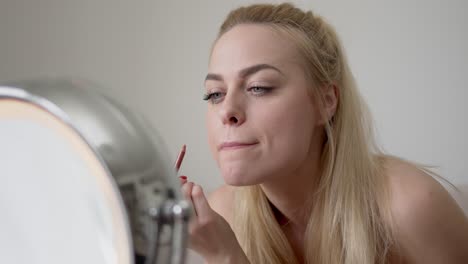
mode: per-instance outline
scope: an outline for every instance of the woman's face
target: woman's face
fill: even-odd
[[[239,186],[257,184],[279,177],[294,174],[309,161],[311,146],[318,134],[319,126],[317,110],[311,99],[309,85],[301,65],[301,59],[295,47],[286,36],[263,25],[238,25],[221,36],[213,48],[209,64],[209,68],[205,83],[208,100],[207,119],[208,138],[211,150],[226,183]]]

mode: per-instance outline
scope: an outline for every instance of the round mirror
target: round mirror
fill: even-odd
[[[162,141],[144,119],[109,97],[95,91],[89,82],[62,80],[38,80],[0,85],[0,156],[4,188],[0,194],[0,209],[3,213],[0,228],[0,247],[9,250],[0,254],[0,263],[175,263],[184,263],[188,221],[190,211],[189,204],[181,198],[175,171]]]

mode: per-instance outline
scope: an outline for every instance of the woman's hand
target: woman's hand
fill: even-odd
[[[226,220],[212,209],[209,204],[201,187],[192,182],[188,182],[185,176],[181,176],[182,192],[186,199],[192,202],[195,213],[190,222],[189,227],[190,240],[189,247],[201,255],[209,263],[237,263],[235,264],[249,263],[237,240],[233,231]]]

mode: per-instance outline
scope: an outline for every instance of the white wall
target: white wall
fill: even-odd
[[[13,80],[44,76],[78,76],[97,81],[105,86],[118,98],[146,115],[166,140],[174,159],[182,144],[187,144],[188,150],[181,172],[204,186],[209,191],[222,183],[206,145],[204,122],[205,102],[201,101],[210,45],[223,18],[232,7],[255,1],[167,1],[143,0],[136,1],[84,0],[0,0],[0,80]],[[468,74],[468,2],[463,0],[361,1],[315,0],[311,1],[294,1],[302,7],[310,8],[326,17],[336,28],[342,39],[358,83],[374,114],[380,141],[389,152],[416,161],[440,166],[439,172],[455,183],[468,183],[468,128],[467,124],[468,104],[468,87],[465,81]]]

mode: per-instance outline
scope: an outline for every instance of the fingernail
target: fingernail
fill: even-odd
[[[187,180],[187,176],[179,176],[179,178],[183,180]]]

